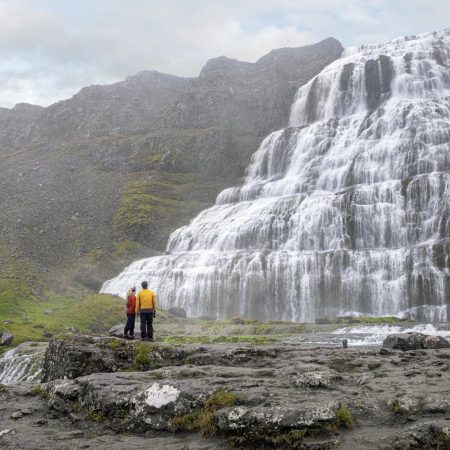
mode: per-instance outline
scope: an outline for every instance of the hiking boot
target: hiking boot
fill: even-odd
[[[150,342],[154,342],[154,341],[153,337],[146,339]]]
[[[129,336],[128,339],[131,340],[135,340],[135,337],[133,336]]]

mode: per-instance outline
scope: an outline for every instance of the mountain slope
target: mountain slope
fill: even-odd
[[[128,77],[125,81],[106,86],[85,87],[70,99],[42,108],[23,104],[0,112],[0,279],[19,279],[31,286],[44,279],[52,285],[65,284],[65,269],[73,267],[76,279],[95,289],[102,278],[129,258],[162,250],[170,231],[186,222],[202,209],[212,204],[217,193],[242,176],[252,154],[267,133],[286,124],[295,91],[341,54],[343,48],[335,39],[328,39],[317,44],[300,48],[275,50],[254,63],[244,63],[223,57],[208,61],[198,78],[182,78],[151,71]]]

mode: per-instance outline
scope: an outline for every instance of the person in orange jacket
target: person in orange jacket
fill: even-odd
[[[126,306],[126,310],[127,320],[126,325],[124,331],[124,338],[129,339],[134,339],[134,333],[136,313],[136,288],[132,286],[131,291],[127,297]]]
[[[153,318],[156,318],[156,296],[154,292],[148,288],[148,283],[145,281],[141,282],[142,290],[138,293],[136,303],[136,317],[139,316],[140,320],[141,340],[153,341]]]

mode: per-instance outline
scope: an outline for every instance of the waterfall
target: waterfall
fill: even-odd
[[[13,384],[22,381],[31,382],[40,380],[47,343],[33,343],[27,342],[19,345],[15,348],[4,353],[0,358],[0,383],[5,384]]]
[[[386,43],[349,50],[298,91],[292,107],[289,126],[268,136],[254,154],[242,186],[230,188],[220,193],[214,206],[200,213],[190,224],[175,231],[169,239],[166,255],[136,261],[115,278],[106,282],[100,291],[124,296],[127,288],[145,279],[157,293],[161,307],[180,306],[192,316],[213,315],[219,318],[241,316],[264,320],[271,319],[313,321],[318,317],[332,317],[348,311],[374,315],[401,315],[428,321],[445,321],[449,319],[450,290],[450,29],[430,34],[400,38]]]

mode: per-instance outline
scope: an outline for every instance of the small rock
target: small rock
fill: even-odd
[[[406,371],[404,375],[406,377],[413,377],[419,375],[423,374],[422,373],[420,370],[412,369],[413,370]]]
[[[373,374],[365,373],[357,380],[357,384],[361,386],[369,383],[373,376]]]
[[[42,426],[47,424],[47,421],[44,419],[39,419],[35,421],[34,424],[38,426]]]
[[[0,331],[0,346],[5,346],[10,344],[13,340],[13,334],[5,331]]]
[[[125,324],[119,324],[121,325],[116,325],[112,327],[111,328],[109,331],[109,336],[117,337],[122,338],[124,337],[124,332]],[[135,325],[135,329],[139,329],[139,326],[136,326],[136,323]]]
[[[19,412],[22,413],[24,415],[31,415],[35,412],[31,409],[28,408],[24,409],[23,409]]]
[[[14,412],[10,417],[15,420],[19,419],[23,417],[23,414],[20,412]]]
[[[392,355],[392,352],[390,351],[385,348],[381,348],[379,352],[379,354],[384,356],[391,355]]]
[[[318,387],[326,388],[333,384],[342,380],[342,377],[334,375],[328,372],[316,371],[318,372],[308,372],[300,374],[295,378],[294,382],[296,386],[299,386],[315,388],[320,388]]]
[[[381,366],[381,363],[377,361],[373,361],[368,363],[368,368],[371,370],[373,370]]]

